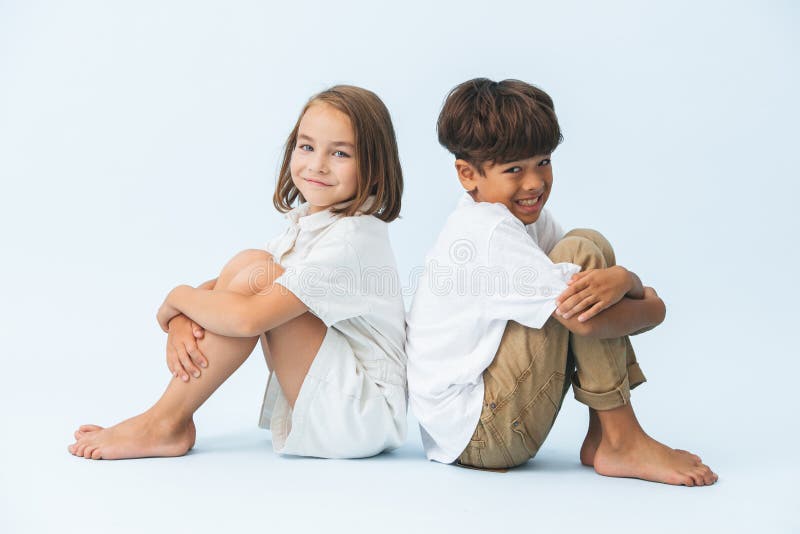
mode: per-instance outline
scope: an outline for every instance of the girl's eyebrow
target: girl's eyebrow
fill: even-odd
[[[330,143],[333,146],[346,146],[352,148],[355,146],[351,143],[346,141],[335,141]],[[299,134],[297,139],[302,139],[313,143],[314,139],[309,136],[305,134]]]

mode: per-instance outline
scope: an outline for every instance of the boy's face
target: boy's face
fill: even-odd
[[[455,163],[459,178],[463,186],[471,195],[476,202],[500,203],[506,206],[512,214],[527,225],[537,221],[550,194],[553,178],[550,156],[549,154],[501,164],[497,163],[483,163],[484,176],[482,176],[474,166],[464,160],[458,159]]]

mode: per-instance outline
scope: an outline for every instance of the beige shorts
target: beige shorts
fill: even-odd
[[[343,334],[330,326],[302,385],[293,410],[286,399],[274,374],[270,374],[262,405],[259,426],[272,431],[273,450],[282,454],[328,458],[355,458],[372,456],[401,445],[406,437],[406,396],[403,386],[378,382],[370,373],[370,365],[362,363]]]

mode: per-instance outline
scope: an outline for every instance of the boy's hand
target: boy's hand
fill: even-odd
[[[205,368],[208,364],[207,360],[198,347],[196,340],[202,338],[204,334],[204,329],[182,314],[175,317],[169,321],[166,354],[168,368],[175,377],[187,382],[190,375],[199,378],[201,373],[199,367]]]
[[[555,300],[558,306],[556,313],[566,319],[579,313],[578,320],[582,322],[587,321],[604,310],[620,301],[633,288],[633,282],[631,274],[621,266],[615,266],[605,269],[591,269],[577,273],[568,281],[569,287]]]

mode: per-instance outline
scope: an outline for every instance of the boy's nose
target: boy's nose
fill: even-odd
[[[529,177],[524,181],[523,186],[524,190],[533,192],[538,191],[543,191],[544,187],[544,181],[539,177],[535,175]]]

